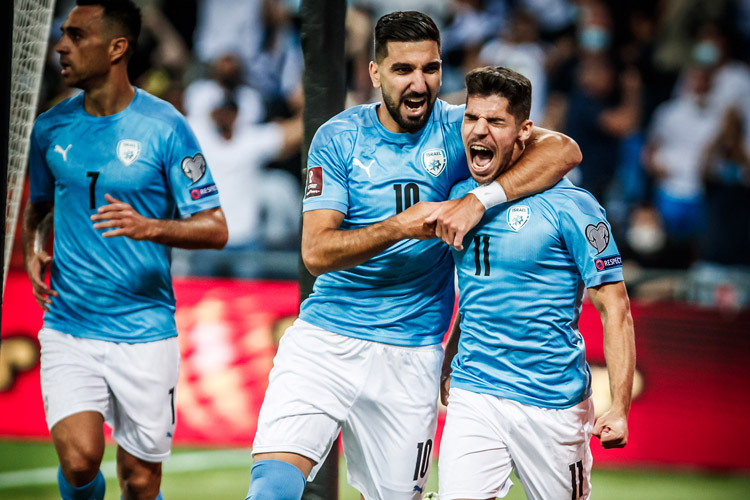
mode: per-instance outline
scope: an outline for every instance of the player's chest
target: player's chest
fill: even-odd
[[[565,254],[564,247],[557,225],[532,205],[524,204],[516,204],[489,217],[485,217],[464,239],[465,250],[457,255],[458,265],[470,274],[478,276],[491,276],[491,269],[510,268],[520,268],[528,265],[533,266],[546,261],[557,254]]]
[[[385,211],[388,216],[398,213],[421,201],[445,201],[455,180],[455,160],[440,140],[414,145],[356,149],[348,160],[348,179],[350,212],[367,216],[376,211]]]
[[[154,183],[164,184],[161,154],[153,136],[130,128],[112,127],[105,127],[84,123],[72,125],[53,133],[52,139],[44,153],[47,164],[60,188],[85,193],[101,188],[122,191],[149,189]]]

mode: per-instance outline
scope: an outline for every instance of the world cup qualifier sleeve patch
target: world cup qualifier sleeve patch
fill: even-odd
[[[608,246],[610,239],[610,232],[608,226],[604,222],[600,222],[595,226],[590,224],[585,229],[585,235],[588,242],[596,251],[597,255],[601,254]]]
[[[309,167],[307,173],[305,193],[305,199],[322,195],[323,185],[323,172],[322,167],[318,166],[313,167]]]
[[[185,176],[192,181],[193,185],[199,181],[204,175],[206,171],[206,163],[205,159],[201,153],[198,153],[192,157],[184,157],[181,163],[181,168]]]
[[[622,266],[622,259],[620,255],[611,255],[611,256],[599,258],[595,259],[594,261],[597,272],[602,272],[614,268]]]

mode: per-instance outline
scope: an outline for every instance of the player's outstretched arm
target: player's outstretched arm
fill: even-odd
[[[627,418],[630,408],[636,356],[633,324],[628,297],[624,282],[609,283],[587,289],[592,300],[601,317],[604,329],[604,351],[609,377],[612,402],[610,409],[600,416],[595,423],[594,435],[599,437],[604,448],[621,448],[627,444],[628,436]]]
[[[513,200],[536,193],[553,186],[558,182],[581,161],[582,157],[580,149],[574,140],[563,134],[534,126],[524,149],[520,151],[511,168],[499,176],[494,182],[499,184],[500,189],[480,202],[476,194],[470,193],[462,198],[445,202],[426,222],[436,222],[436,235],[448,244],[459,250],[463,249],[462,243],[465,234],[477,224],[487,208],[508,200]]]
[[[440,385],[440,396],[442,404],[448,406],[451,376],[451,367],[452,361],[457,353],[461,332],[460,326],[461,318],[461,314],[457,313],[454,320],[445,348],[445,353],[441,370]]]
[[[425,239],[434,237],[434,225],[424,223],[425,218],[437,207],[438,203],[420,202],[385,220],[363,228],[343,231],[340,227],[344,219],[344,214],[335,210],[324,209],[307,211],[303,216],[302,245],[302,259],[310,273],[316,276],[328,272],[351,268],[368,260],[400,240],[408,238]]]
[[[188,218],[176,220],[147,218],[138,213],[130,204],[105,194],[105,199],[109,203],[98,208],[97,213],[91,216],[95,229],[106,229],[101,235],[105,238],[124,236],[134,240],[146,240],[169,246],[190,249],[198,249],[205,248],[220,249],[224,247],[228,238],[228,232],[224,215],[220,207],[205,210],[197,213]]]
[[[45,276],[53,258],[46,250],[53,224],[53,212],[54,206],[53,202],[28,202],[24,212],[22,232],[22,243],[25,269],[31,281],[35,298],[37,302],[44,311],[48,311],[52,301],[51,297],[55,297],[59,294],[47,286],[45,282]]]

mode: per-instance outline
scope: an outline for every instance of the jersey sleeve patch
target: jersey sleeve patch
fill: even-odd
[[[308,168],[305,192],[305,195],[304,199],[308,199],[314,197],[321,196],[323,189],[323,168],[318,166]]]
[[[599,222],[596,226],[589,224],[585,229],[585,235],[588,242],[596,251],[596,255],[600,254],[608,247],[610,240],[610,232],[608,226],[603,222]]]
[[[212,183],[201,187],[190,189],[190,196],[192,200],[198,200],[213,195],[218,194],[218,189],[216,185]]]
[[[620,255],[613,255],[596,259],[594,261],[595,266],[598,272],[606,271],[607,270],[618,267],[622,267],[622,259]]]
[[[186,157],[182,159],[181,166],[182,171],[187,178],[191,180],[193,184],[197,183],[205,174],[206,170],[206,162],[204,156],[200,152],[192,157]]]

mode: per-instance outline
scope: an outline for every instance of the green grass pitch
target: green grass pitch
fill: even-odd
[[[744,500],[750,498],[750,475],[718,474],[699,471],[679,471],[663,469],[611,469],[595,468],[592,475],[593,491],[592,498],[603,500]],[[167,500],[242,500],[247,490],[251,457],[248,449],[183,448],[178,447],[164,467],[163,492]],[[52,500],[58,498],[56,482],[57,461],[53,447],[49,442],[0,441],[0,499],[15,500]],[[119,500],[119,494],[114,472],[114,446],[107,446],[102,469],[108,482],[106,500]],[[346,484],[346,469],[342,459],[340,474],[340,500],[359,500],[359,494]],[[526,499],[521,486],[516,483],[507,498],[511,500]],[[427,490],[437,490],[437,474],[434,466]]]

